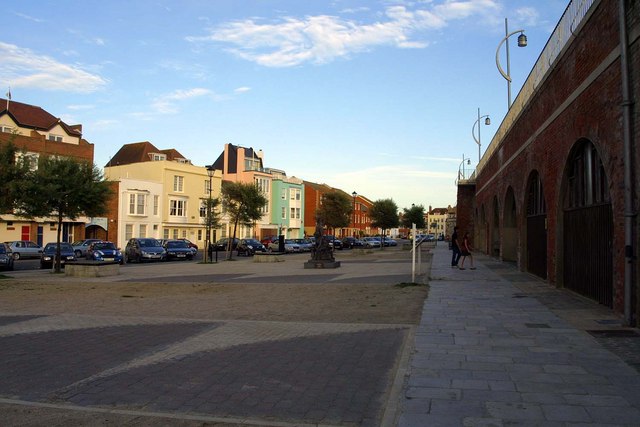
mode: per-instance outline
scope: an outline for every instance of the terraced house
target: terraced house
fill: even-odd
[[[147,237],[171,239],[186,238],[203,248],[205,238],[206,200],[209,196],[209,186],[211,181],[211,195],[214,199],[220,196],[221,182],[220,170],[210,179],[204,166],[196,166],[174,149],[160,150],[148,141],[123,145],[105,167],[105,178],[114,182],[114,187],[118,195],[116,204],[110,209],[109,221],[117,224],[118,233],[117,242],[122,246],[132,237]]]

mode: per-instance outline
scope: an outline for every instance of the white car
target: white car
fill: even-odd
[[[286,239],[284,243],[285,254],[286,253],[294,253],[301,252],[301,250],[300,245],[299,245],[292,240],[290,239]],[[268,251],[271,252],[275,252],[279,251],[279,245],[278,241],[277,241],[270,243],[268,246]]]
[[[27,258],[38,258],[42,255],[43,249],[41,246],[31,241],[20,240],[22,241],[9,241],[4,243],[8,246],[12,253],[14,260],[22,259]]]

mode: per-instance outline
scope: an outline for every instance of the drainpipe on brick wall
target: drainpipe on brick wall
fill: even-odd
[[[635,217],[633,202],[632,173],[633,163],[631,133],[632,118],[631,113],[633,102],[630,91],[628,55],[628,42],[626,18],[626,0],[619,0],[619,18],[621,58],[622,99],[623,119],[623,148],[624,170],[624,224],[625,246],[624,293],[624,318],[625,324],[631,326],[633,322],[631,310],[631,302],[634,254],[633,237],[633,221]]]

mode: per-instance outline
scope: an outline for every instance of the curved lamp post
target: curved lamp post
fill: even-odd
[[[208,195],[207,206],[206,234],[205,238],[204,259],[204,263],[210,262],[209,255],[210,254],[209,250],[211,243],[210,239],[211,235],[211,219],[212,211],[211,213],[212,197],[212,178],[215,173],[215,168],[211,165],[207,165],[206,168],[209,179]]]
[[[510,109],[512,103],[511,100],[511,82],[512,80],[510,74],[510,62],[509,49],[508,38],[513,35],[519,33],[518,40],[518,47],[527,47],[527,38],[525,34],[523,29],[517,30],[509,33],[508,29],[508,25],[507,18],[505,18],[505,36],[500,42],[496,51],[496,64],[499,71],[502,76],[507,80],[508,88],[508,109]],[[499,52],[502,44],[506,42],[506,49],[507,69],[506,74],[500,64],[499,59]]]
[[[467,162],[467,165],[470,165],[470,158],[465,158],[463,154],[463,159],[459,166],[458,177],[456,181],[456,185],[462,179],[466,179],[466,172],[464,166],[465,162]]]
[[[481,128],[479,124],[480,124],[480,119],[485,118],[484,124],[486,125],[490,125],[491,123],[489,115],[485,115],[481,116],[480,114],[480,110],[478,107],[478,118],[474,123],[472,127],[472,135],[474,139],[478,146],[478,162],[480,162],[481,156],[481,131],[480,133]],[[475,126],[478,125],[478,138],[476,138],[475,133]]]
[[[356,237],[357,230],[356,221],[356,200],[358,193],[355,191],[352,192],[353,202],[353,221],[354,233],[353,237]]]

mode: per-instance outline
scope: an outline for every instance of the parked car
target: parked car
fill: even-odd
[[[56,260],[57,248],[57,243],[54,242],[46,244],[42,252],[40,260],[40,268],[52,268]],[[62,242],[60,244],[60,265],[63,266],[68,262],[77,260],[72,246],[70,243]]]
[[[180,238],[182,239],[175,239],[177,240],[184,241],[192,250],[194,256],[197,255],[198,249],[199,249],[197,245],[198,244],[196,244],[185,238]]]
[[[103,241],[100,239],[86,239],[78,241],[71,243],[75,254],[76,258],[84,257],[87,255],[87,251],[92,243]]]
[[[132,238],[127,243],[125,250],[125,262],[130,262],[134,261],[138,262],[147,261],[164,261],[166,258],[166,250],[163,248],[158,240],[153,238]]]
[[[301,252],[300,246],[290,239],[285,239],[284,243],[284,247],[285,253],[294,253]],[[276,239],[276,241],[269,244],[268,249],[269,252],[275,252],[279,251],[279,243]]]
[[[314,243],[307,239],[297,238],[299,239],[292,239],[292,241],[300,246],[300,251],[303,252],[310,252],[314,246]]]
[[[362,240],[352,237],[347,237],[342,240],[342,242],[343,248],[348,249],[356,248],[360,248],[364,247],[364,244]]]
[[[269,244],[275,241],[277,242],[278,240],[278,236],[269,236],[271,237],[267,237],[261,240],[261,243],[266,247],[268,247]]]
[[[40,258],[42,254],[43,250],[41,246],[31,241],[25,240],[21,240],[17,241],[11,241],[5,242],[8,246],[12,253],[14,260],[18,260],[22,258]]]
[[[11,251],[8,246],[8,245],[0,243],[0,269],[5,270],[13,270],[14,266],[14,260],[13,255]]]
[[[213,244],[214,248],[214,250],[219,251],[227,251],[229,246],[229,242],[231,238],[222,238]],[[232,244],[231,249],[232,251],[237,249],[237,246],[239,242],[239,238],[234,238]]]
[[[266,252],[267,250],[265,246],[262,243],[255,239],[241,239],[237,245],[237,249],[238,255],[253,256],[257,252]]]
[[[193,250],[188,243],[183,240],[166,240],[162,245],[166,251],[166,260],[171,260],[175,259],[180,260],[192,260],[194,256]]]
[[[116,246],[113,242],[105,241],[98,241],[92,243],[89,247],[86,252],[86,259],[88,260],[108,262],[117,262],[123,265],[124,261],[124,258],[122,253]]]
[[[365,249],[366,248],[375,248],[373,247],[379,248],[383,245],[381,245],[381,241],[379,238],[375,237],[364,237],[363,240]]]
[[[334,236],[332,235],[325,235],[324,237],[328,242],[329,246],[334,249],[342,250],[343,248],[342,241]]]

